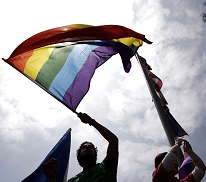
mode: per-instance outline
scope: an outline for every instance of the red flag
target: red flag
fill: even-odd
[[[151,78],[152,82],[153,81],[155,89],[158,91],[160,91],[160,89],[161,89],[163,84],[162,81],[162,80],[149,70],[147,70],[149,78]]]

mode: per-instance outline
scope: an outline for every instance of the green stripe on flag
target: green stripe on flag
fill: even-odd
[[[53,80],[58,73],[61,69],[65,63],[67,59],[67,58],[71,52],[74,47],[74,46],[63,46],[59,47],[56,47],[51,54],[49,58],[42,68],[41,69],[37,76],[37,77],[36,81],[46,88],[46,89],[50,89],[49,88]]]

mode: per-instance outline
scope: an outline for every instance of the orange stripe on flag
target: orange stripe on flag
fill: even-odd
[[[15,67],[20,71],[23,72],[25,67],[26,63],[28,60],[32,55],[34,51],[35,50],[31,50],[31,51],[26,52],[22,54],[20,54],[7,60],[8,63]]]

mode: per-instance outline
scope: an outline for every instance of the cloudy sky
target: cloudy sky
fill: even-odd
[[[205,51],[206,39],[206,24],[201,21],[201,13],[206,12],[206,8],[203,4],[204,0],[178,0],[174,1],[156,0],[129,0],[125,1],[113,0],[106,0],[102,1],[92,0],[59,1],[45,0],[28,1],[24,0],[1,1],[1,11],[0,58],[8,58],[14,49],[24,40],[37,33],[51,28],[78,23],[96,25],[116,24],[125,26],[145,35],[154,44],[150,45],[145,44],[138,50],[139,54],[144,57],[151,66],[154,73],[162,79],[163,83],[162,91],[168,102],[172,114],[189,135],[188,139],[196,153],[206,162],[206,96],[205,86],[206,82],[206,55]],[[68,128],[72,128],[72,138],[68,179],[81,171],[76,159],[75,152],[79,145],[86,140],[92,141],[99,148],[98,163],[104,158],[106,153],[107,143],[95,129],[80,122],[76,115],[3,61],[0,61],[0,159],[0,182],[21,181],[36,169],[47,154],[62,136]],[[154,169],[154,158],[159,152],[168,151],[170,147],[153,102],[141,69],[136,59],[132,58],[132,68],[130,73],[124,73],[120,58],[117,54],[97,70],[92,80],[90,90],[78,107],[76,112],[85,112],[112,131],[118,136],[120,142],[119,151],[118,182],[125,182],[139,181],[144,182],[151,181],[151,176]],[[202,180],[206,182],[206,177]]]

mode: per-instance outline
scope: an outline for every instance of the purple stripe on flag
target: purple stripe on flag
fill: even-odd
[[[77,75],[75,79],[71,85],[68,89],[64,96],[63,102],[67,105],[75,110],[79,103],[82,99],[89,89],[90,83],[90,81],[95,71],[95,69],[101,65],[113,55],[114,55],[125,49],[126,46],[122,44],[115,44],[117,45],[113,45],[101,46],[93,50],[88,57],[83,66]],[[128,60],[124,58],[127,62],[129,59],[128,57]]]
[[[49,91],[59,99],[62,100],[66,92],[74,80],[79,71],[82,67],[87,59],[88,55],[92,52],[91,51],[97,47],[97,45],[89,44],[76,44],[73,49],[69,55],[64,65],[60,71],[57,74],[52,82],[50,86]]]

